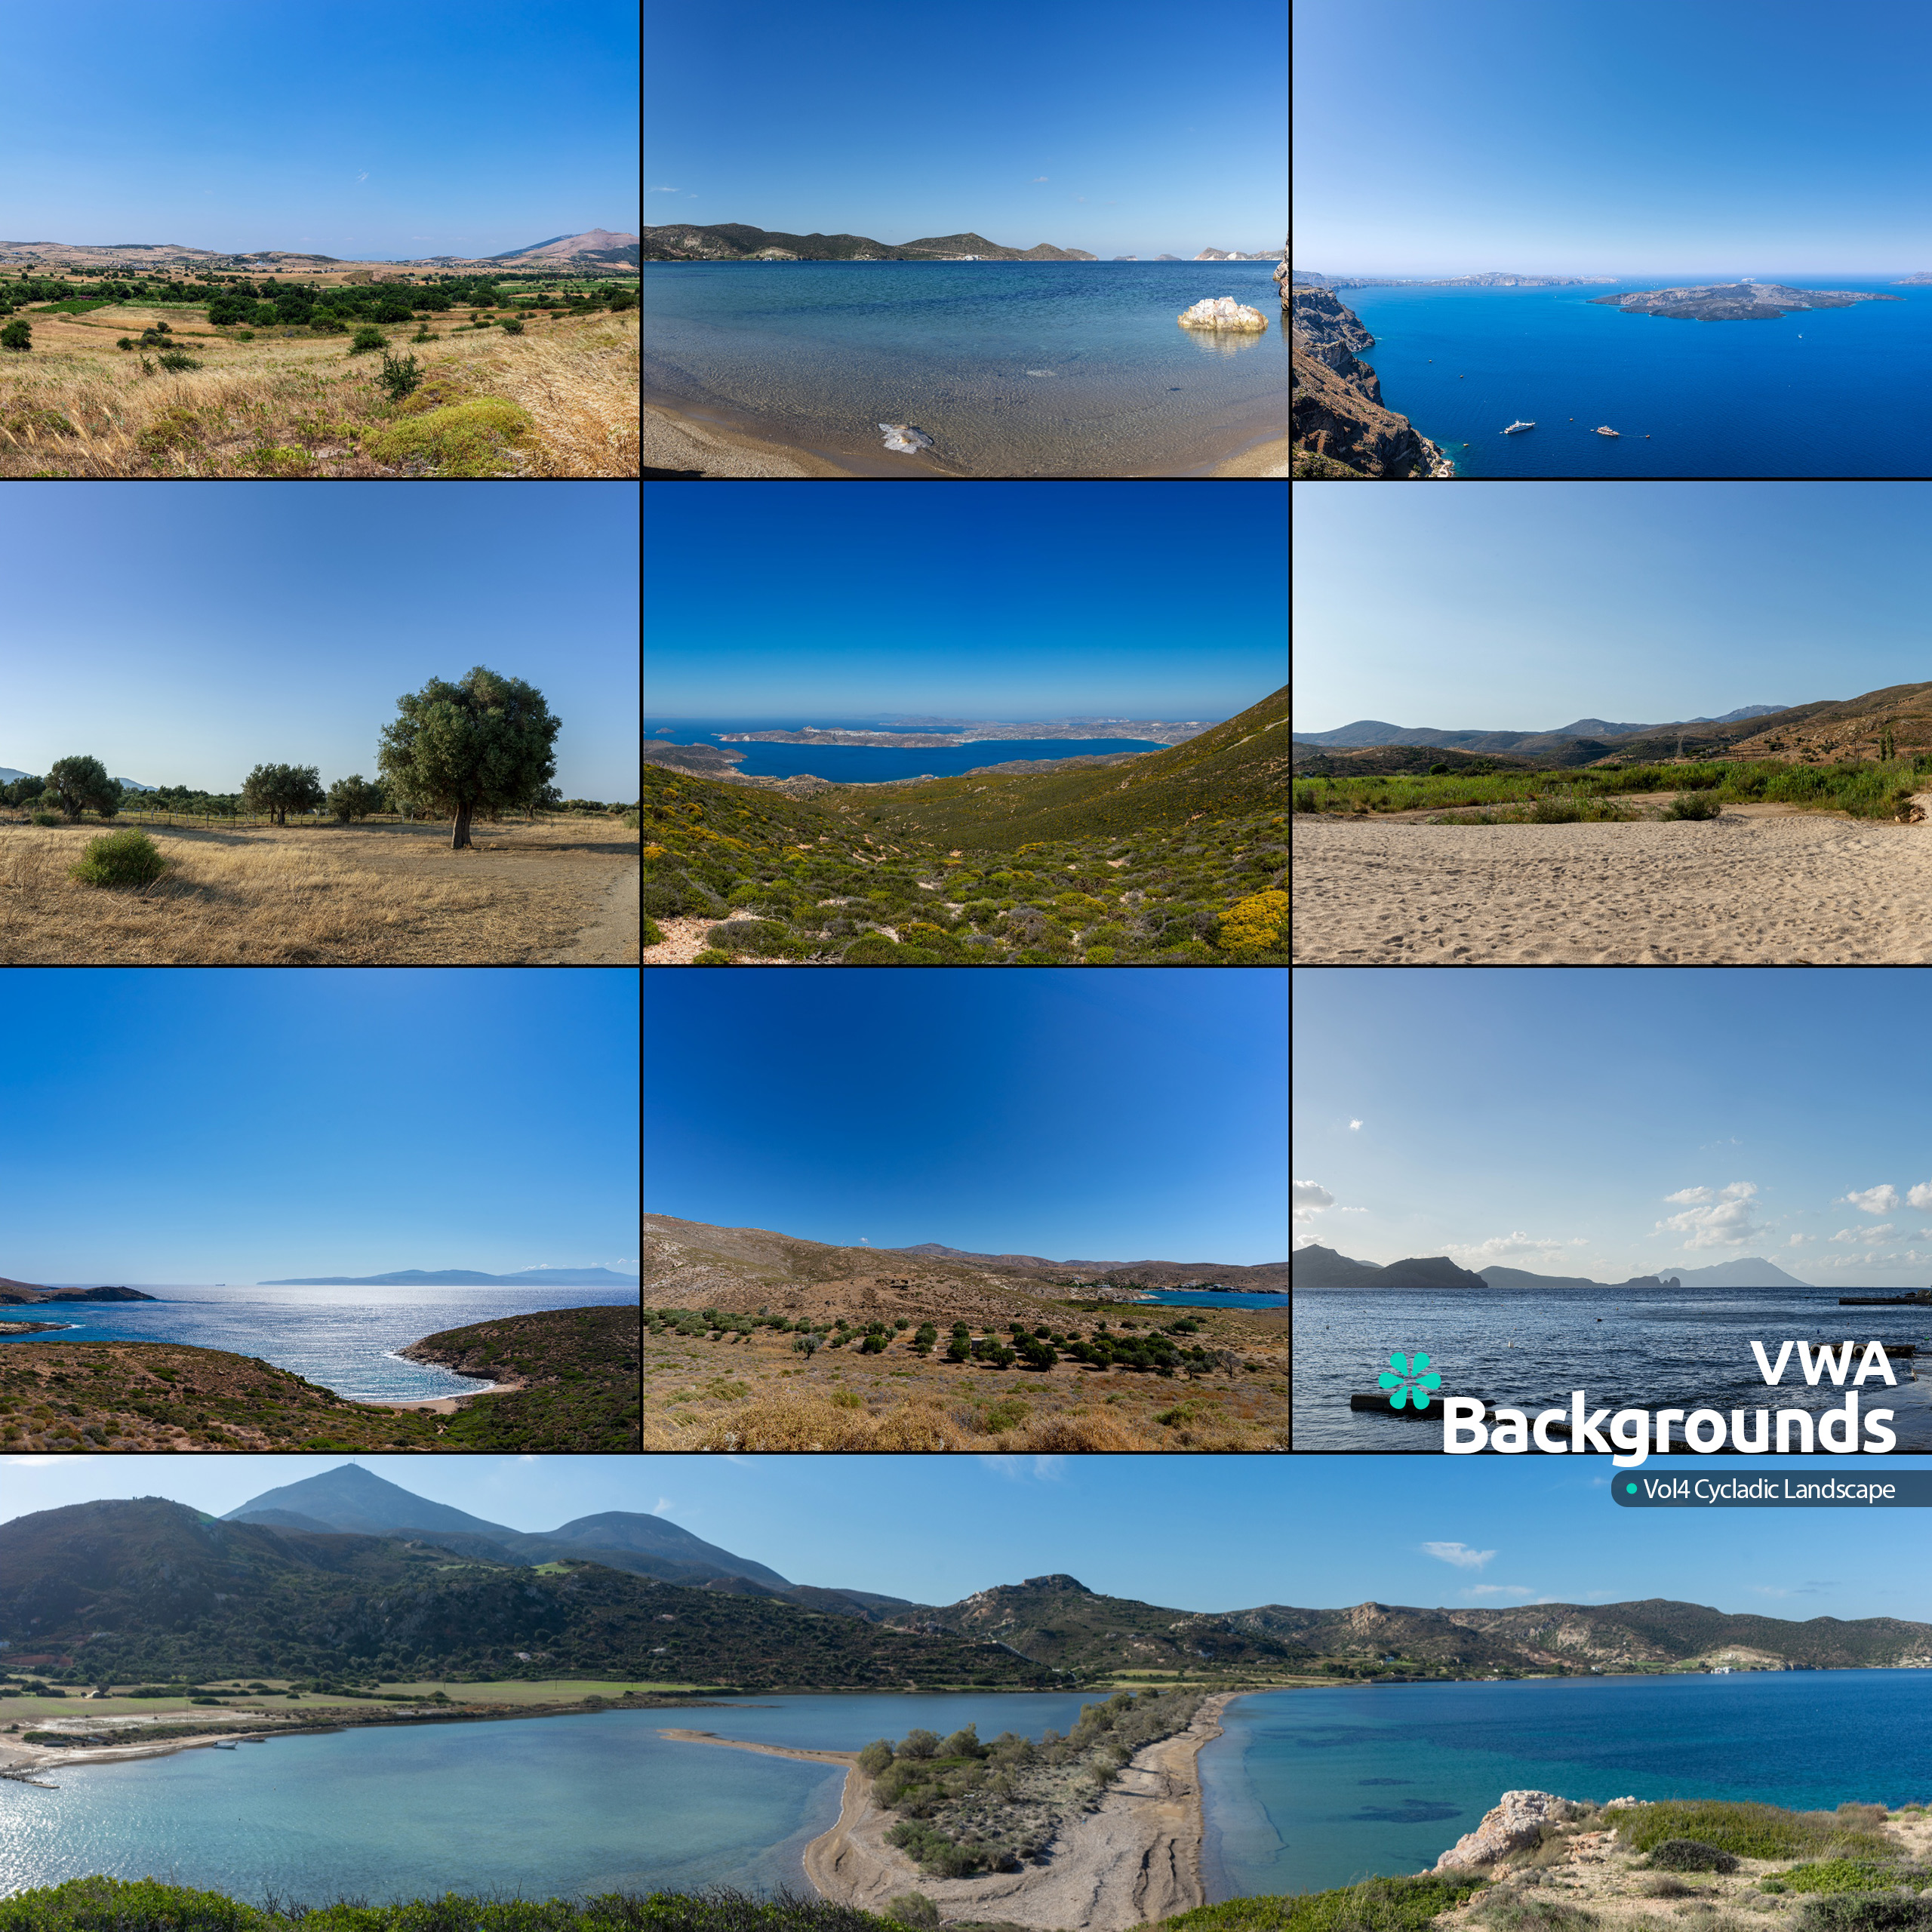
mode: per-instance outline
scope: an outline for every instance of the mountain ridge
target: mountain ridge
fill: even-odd
[[[670,260],[784,259],[826,260],[958,259],[969,254],[986,259],[1021,260],[1095,260],[1099,258],[1084,251],[1063,249],[1042,242],[1026,251],[1003,246],[971,232],[946,237],[925,237],[901,245],[888,245],[862,235],[767,231],[740,223],[700,225],[676,223],[644,228],[641,245],[651,260]]]
[[[1672,1267],[1620,1283],[1601,1282],[1591,1278],[1549,1275],[1495,1265],[1472,1273],[1443,1257],[1401,1261],[1386,1266],[1360,1262],[1318,1243],[1294,1250],[1291,1260],[1296,1287],[1496,1287],[1525,1291],[1592,1291],[1607,1294],[1624,1290],[1672,1287],[1817,1287],[1820,1285],[1802,1281],[1764,1257],[1744,1257],[1700,1269]]]
[[[361,1278],[332,1277],[293,1278],[260,1282],[256,1285],[481,1285],[581,1287],[594,1286],[632,1287],[638,1285],[638,1276],[621,1275],[599,1266],[586,1269],[538,1268],[509,1275],[497,1275],[457,1269],[432,1271],[405,1270]]]

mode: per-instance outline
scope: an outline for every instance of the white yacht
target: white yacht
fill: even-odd
[[[1537,426],[1534,421],[1527,421],[1519,420],[1508,426],[1502,433],[1507,435],[1534,429]]]

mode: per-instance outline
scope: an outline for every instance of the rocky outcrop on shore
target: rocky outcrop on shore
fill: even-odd
[[[1266,328],[1266,318],[1255,309],[1238,303],[1231,297],[1202,299],[1181,313],[1177,319],[1183,327],[1256,332]]]
[[[1449,478],[1455,472],[1446,454],[1383,402],[1379,379],[1372,367],[1358,360],[1358,351],[1372,346],[1374,340],[1357,316],[1327,288],[1290,288],[1284,283],[1284,297],[1291,299],[1292,439],[1297,451],[1331,459],[1354,475],[1377,478]]]
[[[1290,306],[1289,293],[1291,272],[1288,242],[1285,238],[1281,260],[1272,278],[1278,285],[1281,306],[1285,312]]]
[[[1485,1814],[1476,1830],[1465,1835],[1439,1857],[1433,1869],[1439,1872],[1467,1870],[1490,1864],[1509,1854],[1539,1843],[1544,1825],[1564,1822],[1576,1815],[1578,1807],[1560,1796],[1537,1790],[1513,1790],[1503,1793],[1498,1804]]]

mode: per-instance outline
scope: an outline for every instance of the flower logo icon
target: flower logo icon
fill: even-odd
[[[1430,1368],[1430,1357],[1426,1353],[1417,1353],[1412,1358],[1397,1352],[1389,1355],[1389,1369],[1382,1372],[1378,1379],[1380,1388],[1390,1392],[1390,1406],[1396,1411],[1411,1405],[1417,1412],[1427,1409],[1430,1399],[1430,1392],[1440,1390],[1441,1376]]]

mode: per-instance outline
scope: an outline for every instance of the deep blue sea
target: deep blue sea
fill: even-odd
[[[445,1287],[338,1287],[130,1285],[158,1298],[155,1302],[48,1304],[0,1311],[17,1318],[57,1321],[67,1325],[45,1336],[8,1338],[10,1345],[98,1340],[166,1342],[228,1351],[265,1360],[347,1396],[410,1401],[478,1391],[484,1383],[440,1367],[401,1358],[392,1352],[405,1343],[495,1316],[636,1301],[638,1289]]]
[[[1844,1390],[1805,1385],[1795,1355],[1778,1387],[1766,1386],[1749,1347],[1761,1340],[1774,1364],[1783,1339],[1835,1344],[1850,1338],[1917,1344],[1919,1379],[1889,1389],[1869,1380],[1860,1389],[1861,1408],[1894,1407],[1900,1449],[1932,1450],[1932,1311],[1923,1307],[1838,1308],[1837,1289],[1663,1288],[1586,1291],[1296,1289],[1294,1297],[1294,1438],[1297,1449],[1440,1452],[1442,1432],[1434,1423],[1349,1411],[1349,1394],[1373,1390],[1391,1352],[1427,1352],[1446,1392],[1534,1408],[1568,1404],[1571,1390],[1583,1388],[1595,1407],[1823,1409],[1843,1401]]]
[[[807,726],[872,731],[937,729],[899,726],[869,719],[793,716],[746,720],[645,718],[645,740],[664,744],[707,744],[744,754],[734,770],[748,776],[789,777],[809,774],[835,783],[871,783],[896,779],[952,776],[983,766],[1023,759],[1047,759],[1164,749],[1159,742],[1126,737],[1072,740],[979,740],[953,746],[924,747],[902,751],[888,746],[843,746],[766,743],[726,743],[723,734],[760,730],[800,730]]]
[[[1207,1839],[1203,1864],[1209,1899],[1327,1889],[1376,1874],[1398,1875],[1426,1869],[1510,1789],[1540,1789],[1576,1799],[1716,1798],[1815,1810],[1851,1800],[1898,1804],[1932,1798],[1932,1670],[1811,1672],[1371,1687],[1272,1692],[1242,1697],[1228,1709],[1223,1734],[1200,1754]]]
[[[1736,281],[1736,274],[1657,277],[1609,284],[1543,288],[1359,288],[1337,291],[1377,340],[1364,357],[1379,373],[1384,400],[1451,455],[1460,475],[1473,477],[1922,476],[1932,472],[1932,389],[1922,374],[1932,363],[1932,285],[1897,288],[1887,275],[1761,276],[1786,286],[1869,291],[1903,297],[1756,321],[1700,322],[1632,315],[1592,304],[1592,297],[1634,290]],[[1535,421],[1536,429],[1505,436],[1504,426],[1520,419]],[[1621,432],[1615,440],[1592,433],[1604,423]]]
[[[1272,262],[1168,263],[709,263],[648,264],[641,282],[645,392],[697,414],[711,414],[869,474],[1019,476],[1174,475],[1206,471],[1229,454],[1287,432],[1289,369]],[[1226,295],[1260,310],[1269,324],[1259,334],[1184,329],[1176,318],[1198,300]],[[911,423],[934,440],[915,457],[885,451],[879,423]]]

